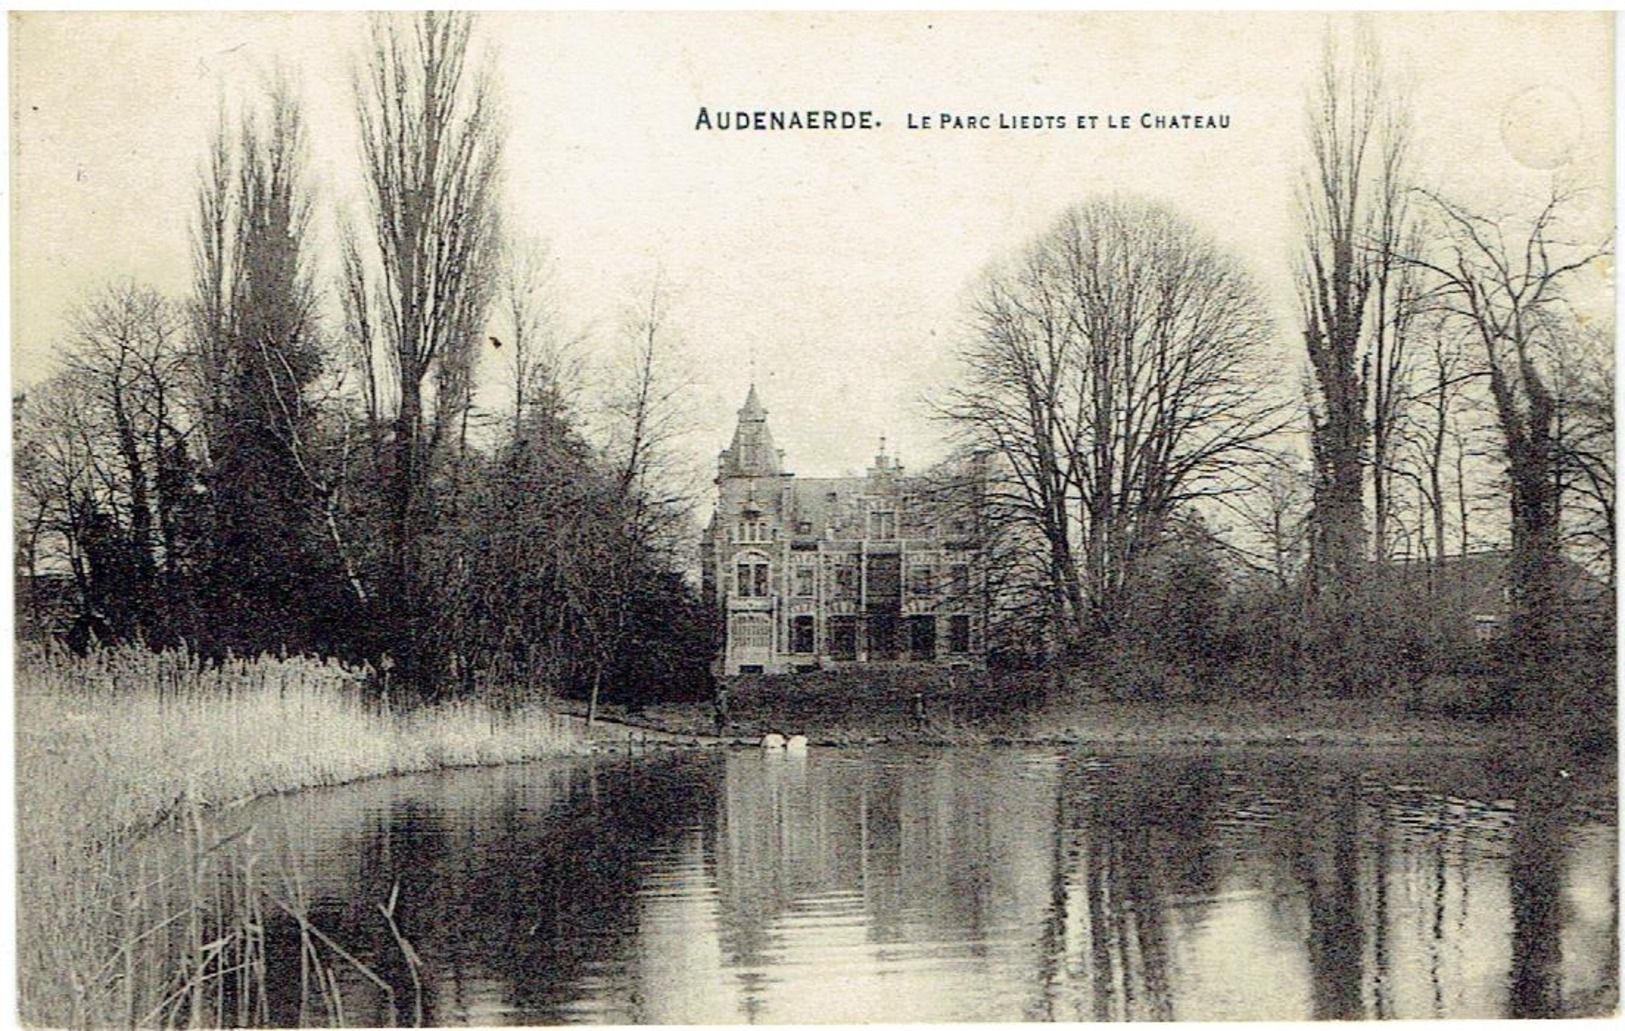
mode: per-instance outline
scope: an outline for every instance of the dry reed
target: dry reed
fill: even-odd
[[[201,812],[261,795],[393,774],[457,766],[497,764],[571,753],[583,747],[562,719],[540,707],[500,713],[477,703],[450,703],[394,714],[369,701],[358,673],[333,663],[301,658],[205,663],[186,653],[118,649],[75,658],[56,651],[20,650],[15,689],[19,1009],[24,1022],[35,1026],[92,1027],[263,1023],[265,979],[263,940],[266,912],[280,909],[299,924],[303,978],[314,986],[312,1018],[322,1023],[343,1023],[333,967],[355,961],[305,919],[299,893],[260,877],[250,841],[212,841]],[[186,861],[153,871],[131,846],[154,828],[173,822],[186,837]]]

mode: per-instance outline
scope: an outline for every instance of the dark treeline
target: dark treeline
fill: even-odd
[[[675,476],[669,446],[674,420],[670,342],[652,316],[628,328],[628,367],[585,399],[545,284],[545,263],[501,217],[504,129],[497,95],[466,15],[375,18],[371,52],[357,64],[355,96],[365,215],[338,225],[339,255],[315,253],[326,226],[307,171],[305,131],[297,98],[280,80],[227,116],[199,166],[190,297],[171,299],[138,282],[113,283],[85,301],[74,316],[60,372],[16,399],[19,623],[62,634],[74,648],[136,640],[156,648],[184,645],[206,656],[309,652],[372,664],[375,684],[409,700],[473,694],[502,704],[560,692],[630,701],[702,691],[713,642],[711,619],[682,573],[692,500]],[[476,403],[474,374],[482,357],[514,376],[508,400],[494,408]]]
[[[1144,697],[1315,687],[1343,697],[1412,694],[1437,674],[1496,687],[1461,704],[1543,711],[1564,706],[1600,713],[1612,702],[1614,515],[1611,331],[1580,313],[1607,289],[1597,271],[1612,250],[1605,231],[1588,243],[1583,194],[1554,176],[1550,194],[1493,217],[1435,189],[1416,171],[1408,107],[1386,80],[1373,37],[1358,30],[1349,41],[1329,35],[1320,77],[1310,86],[1304,165],[1298,179],[1297,326],[1272,327],[1262,293],[1240,261],[1165,204],[1118,195],[1082,201],[1024,249],[991,267],[972,298],[961,356],[962,382],[940,405],[971,453],[988,456],[993,647],[1008,661],[1092,667],[1115,693]],[[1281,341],[1297,339],[1297,361],[1285,362]],[[1581,691],[1558,697],[1551,674]]]

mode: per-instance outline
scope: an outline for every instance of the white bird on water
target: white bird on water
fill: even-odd
[[[796,734],[786,737],[776,732],[770,732],[761,739],[760,745],[766,751],[781,751],[793,755],[806,755],[808,746],[808,740],[804,734]]]

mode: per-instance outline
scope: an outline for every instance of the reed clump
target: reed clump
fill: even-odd
[[[205,661],[186,653],[123,648],[76,657],[50,649],[19,650],[15,696],[19,1010],[24,1022],[35,1026],[93,1027],[258,1023],[255,982],[264,993],[263,915],[280,912],[296,922],[309,947],[300,963],[314,972],[314,998],[331,1001],[311,1014],[322,1023],[344,1022],[321,962],[347,967],[353,960],[304,918],[296,889],[256,875],[251,841],[212,841],[201,813],[261,795],[444,767],[506,763],[573,753],[585,747],[564,720],[540,706],[503,711],[466,701],[393,712],[371,700],[359,673],[336,663],[307,658]],[[186,834],[188,860],[153,870],[135,845],[160,826]]]

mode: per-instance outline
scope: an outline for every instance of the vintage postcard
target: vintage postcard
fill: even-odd
[[[1064,1022],[1599,1017],[1619,1011],[1614,435],[1616,22],[1612,13],[39,12],[9,15],[17,1009],[7,1016],[36,1027]]]

